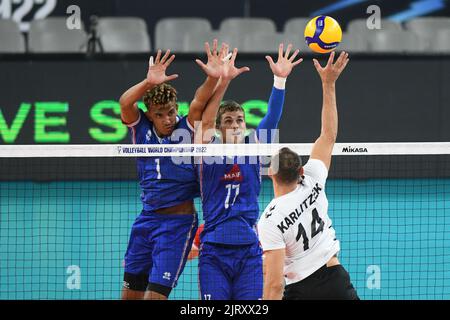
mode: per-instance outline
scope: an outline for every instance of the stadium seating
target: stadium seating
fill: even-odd
[[[305,27],[311,18],[305,17],[300,17],[296,18],[292,18],[286,21],[284,25],[284,32],[287,33],[295,33],[301,36],[304,34]]]
[[[432,45],[430,47],[433,52],[444,53],[450,54],[450,29],[443,29],[438,31],[435,37],[433,37]]]
[[[284,43],[286,47],[289,43],[293,43],[293,48],[292,52],[296,49],[300,49],[301,52],[305,52],[308,49],[306,44],[302,37],[298,35],[298,33],[276,33],[272,34],[262,34],[248,35],[246,36],[242,46],[241,52],[258,53],[277,53],[279,44]]]
[[[291,18],[285,22],[282,32],[277,32],[275,22],[267,18],[226,18],[221,22],[218,30],[213,30],[210,21],[204,18],[165,18],[158,21],[155,26],[155,38],[153,42],[144,19],[133,17],[103,17],[98,20],[98,34],[105,53],[146,53],[158,49],[170,49],[175,52],[200,53],[204,51],[204,42],[217,38],[221,42],[227,42],[231,48],[238,47],[240,52],[257,53],[276,53],[278,43],[293,43],[294,47],[308,52],[303,36],[303,31],[310,17]],[[349,22],[338,49],[356,53],[372,52],[387,53],[449,53],[450,17],[421,17],[406,22],[403,29],[402,24],[394,21],[383,19],[380,30],[368,30],[366,19],[356,19]],[[76,53],[87,52],[87,36],[84,26],[79,30],[71,30],[67,28],[66,17],[52,17],[31,22],[28,37],[24,37],[15,21],[0,18],[0,53],[23,53],[27,51],[34,53]]]
[[[231,34],[242,34],[249,35],[247,34],[270,33],[276,33],[276,28],[275,23],[271,20],[267,18],[227,18],[222,21],[220,25],[220,31],[224,33]]]
[[[30,25],[28,48],[30,52],[41,53],[79,53],[85,51],[86,41],[87,39],[85,31],[76,29],[72,30],[68,29],[66,23],[66,18],[49,18],[45,19],[32,21]]]
[[[337,49],[339,51],[346,51],[350,53],[356,53],[367,52],[368,50],[368,43],[367,39],[364,35],[354,32],[356,33],[344,33],[342,37],[342,41],[339,45]]]
[[[7,19],[0,19],[0,53],[25,53],[25,42],[23,36],[20,31],[19,27],[15,21]]]
[[[417,35],[412,32],[408,31],[390,30],[379,30],[374,33],[368,38],[369,42],[369,52],[388,53],[396,53],[417,52],[421,52],[423,49],[420,39]]]
[[[347,32],[352,33],[367,32],[374,31],[370,29],[369,29],[367,25],[367,19],[356,19],[351,21],[350,21],[347,26]],[[395,30],[399,31],[403,30],[403,28],[401,24],[397,22],[389,20],[383,19],[381,21],[381,29],[379,30]]]
[[[107,17],[103,18],[100,18],[98,24],[98,33],[105,53],[137,53],[150,52],[151,48],[151,44],[150,37],[147,31],[147,27],[146,23],[143,19],[131,17],[122,17],[118,18],[112,17]]]
[[[450,17],[424,17],[422,18],[417,18],[407,22],[405,25],[406,29],[412,31],[418,35],[419,37],[425,41],[427,46],[432,44],[434,40],[433,40],[436,36],[438,31],[443,30],[450,30]]]
[[[212,31],[211,23],[207,19],[201,18],[165,18],[157,22],[155,29],[155,49],[160,49],[164,50],[169,49],[173,51],[183,51],[184,45],[184,40],[187,35],[203,32]]]

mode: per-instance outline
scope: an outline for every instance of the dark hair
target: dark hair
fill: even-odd
[[[217,113],[216,120],[216,127],[217,129],[220,125],[222,118],[223,114],[227,112],[231,112],[240,111],[244,112],[244,118],[245,116],[245,112],[241,105],[234,101],[230,100],[228,101],[224,101],[220,106]]]
[[[299,182],[300,175],[299,171],[302,166],[302,161],[300,156],[295,152],[288,148],[282,148],[276,155],[272,157],[271,166],[274,171],[277,182],[284,184],[290,184],[295,182]]]
[[[143,98],[145,104],[148,109],[153,105],[158,105],[162,107],[162,108],[166,108],[174,106],[177,108],[177,92],[175,88],[168,84],[162,83],[147,91]]]

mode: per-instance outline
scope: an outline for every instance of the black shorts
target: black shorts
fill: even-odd
[[[350,277],[348,273],[341,264],[330,267],[324,265],[310,276],[298,282],[286,286],[285,288],[283,300],[334,300],[359,300],[357,293],[350,280]]]

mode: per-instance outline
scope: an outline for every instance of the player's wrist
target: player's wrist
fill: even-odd
[[[334,88],[336,83],[336,81],[328,80],[324,81],[322,81],[322,86],[328,88]]]
[[[286,83],[287,78],[285,78],[274,75],[274,87],[278,89],[283,90],[285,89]]]

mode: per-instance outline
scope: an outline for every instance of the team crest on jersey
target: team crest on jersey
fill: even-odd
[[[221,181],[234,181],[241,182],[243,179],[242,172],[241,174],[240,168],[238,164],[234,164],[232,168],[229,172],[224,174],[224,175],[221,179]]]
[[[146,134],[146,141],[150,141],[152,134],[151,129],[149,129]]]

